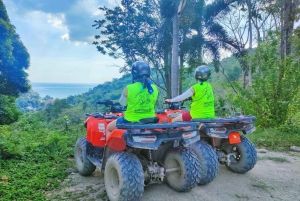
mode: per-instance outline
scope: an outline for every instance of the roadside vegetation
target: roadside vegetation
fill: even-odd
[[[94,26],[101,31],[95,38],[94,44],[99,52],[117,58],[125,58],[125,66],[119,69],[124,74],[122,78],[101,84],[84,94],[61,99],[53,99],[48,96],[43,98],[31,90],[25,70],[29,68],[29,54],[15,31],[15,27],[11,24],[2,1],[0,0],[0,26],[1,34],[0,63],[0,200],[45,200],[47,192],[57,188],[67,175],[74,171],[73,150],[76,140],[85,134],[84,126],[85,114],[105,110],[97,105],[96,101],[108,99],[118,101],[123,88],[132,81],[127,68],[136,60],[146,60],[153,68],[152,81],[159,86],[160,94],[156,109],[164,109],[163,101],[165,97],[175,96],[173,92],[185,92],[193,83],[193,70],[206,61],[213,71],[211,81],[215,95],[215,108],[217,117],[226,117],[236,115],[252,115],[257,117],[255,123],[257,130],[248,137],[259,148],[264,148],[271,151],[289,151],[290,146],[300,146],[300,60],[300,28],[294,30],[290,22],[298,17],[297,5],[288,0],[276,1],[261,0],[257,1],[242,0],[234,1],[218,1],[208,4],[212,1],[198,1],[188,0],[186,9],[177,17],[179,1],[168,0],[134,1],[121,1],[122,7],[111,8],[99,7],[104,19],[96,20]],[[171,70],[174,66],[171,60],[174,46],[171,39],[175,35],[180,37],[174,40],[181,51],[177,52],[180,62],[175,66],[178,71],[179,89],[173,90],[171,82]],[[225,49],[231,53],[231,57],[220,60],[221,52]],[[252,185],[258,188],[266,189],[270,188],[263,183]],[[235,196],[247,200],[240,194]],[[282,161],[281,159],[268,158],[272,160]],[[190,107],[188,101],[185,106]]]
[[[83,125],[85,118],[85,113],[96,111],[103,111],[107,108],[97,106],[96,104],[87,105],[82,103],[78,105],[71,105],[64,99],[57,99],[47,109],[37,112],[24,113],[18,122],[8,125],[0,126],[0,200],[45,200],[47,192],[51,191],[60,187],[61,182],[72,172],[76,171],[73,158],[73,150],[76,140],[80,137],[85,135],[85,129]],[[255,144],[257,148],[263,148],[269,151],[279,151],[284,152],[288,151],[291,145],[300,146],[300,132],[294,127],[286,126],[282,126],[270,128],[262,128],[256,123],[257,130],[248,136],[251,141]],[[100,91],[112,83],[106,83],[97,87]],[[277,159],[267,159],[271,161]]]

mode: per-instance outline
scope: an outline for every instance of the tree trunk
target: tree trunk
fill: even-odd
[[[284,19],[283,15],[284,17],[284,8],[282,8],[280,12],[280,26],[281,34],[280,38],[281,37],[280,45],[281,49],[280,47],[280,53],[281,59],[284,59],[285,55],[285,50],[284,45],[285,47],[284,38],[284,22],[283,17]]]
[[[294,24],[294,14],[293,12],[297,4],[298,6],[298,0],[284,0],[284,4],[282,9],[281,12],[281,55],[281,59],[283,59],[288,55],[291,53],[291,44],[290,37],[292,33]]]
[[[252,38],[253,40],[252,33],[252,11],[251,7],[252,3],[251,0],[247,0],[248,14],[249,31],[249,49],[250,55],[249,66],[248,79],[249,87],[252,88],[252,60],[251,62],[252,58],[252,52],[253,54],[252,47]]]
[[[171,98],[171,78],[170,74],[171,76],[170,62],[171,54],[170,56],[171,52],[169,48],[169,51],[165,51],[164,54],[164,69],[166,84],[165,82],[167,94],[167,98]]]
[[[180,63],[179,68],[180,66],[179,73],[180,71],[179,76],[179,94],[182,94],[183,90],[183,85],[182,87],[183,83],[183,67],[184,63],[183,54],[181,54],[180,57]]]
[[[177,13],[176,13],[173,18],[173,36],[172,55],[172,62],[171,73],[172,97],[177,97],[175,96],[179,95],[179,82],[178,84],[179,78],[178,80],[179,75],[179,71],[178,52],[178,48],[179,50],[178,43],[178,34],[179,28],[178,21],[178,17]]]

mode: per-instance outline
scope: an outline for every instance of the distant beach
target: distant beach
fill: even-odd
[[[57,98],[62,99],[72,95],[79,95],[83,93],[87,92],[97,86],[99,84],[93,84],[75,83],[31,83],[32,89],[34,91],[38,93],[42,98],[48,95],[53,98]]]

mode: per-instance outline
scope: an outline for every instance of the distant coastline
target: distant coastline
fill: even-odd
[[[32,90],[38,93],[42,98],[48,95],[53,98],[60,98],[58,99],[67,98],[68,96],[75,95],[79,95],[83,93],[87,92],[97,86],[99,85],[95,83],[46,83],[37,82],[34,82],[30,83],[32,87]]]

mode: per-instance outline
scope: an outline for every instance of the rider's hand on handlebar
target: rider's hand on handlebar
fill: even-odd
[[[165,103],[171,103],[170,100],[171,99],[165,99]]]

